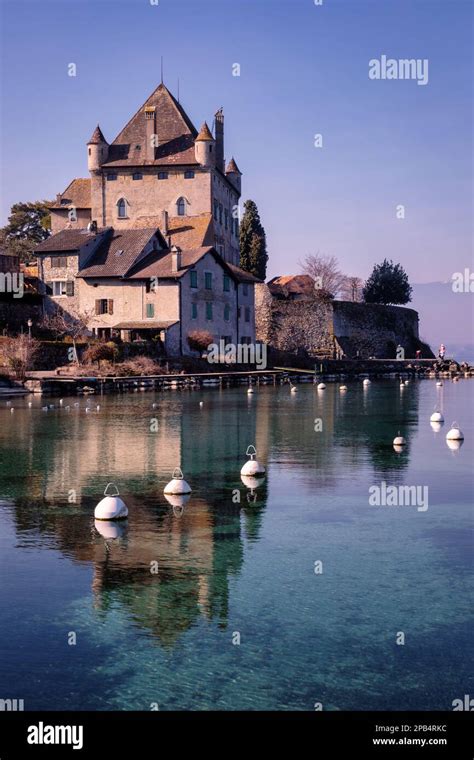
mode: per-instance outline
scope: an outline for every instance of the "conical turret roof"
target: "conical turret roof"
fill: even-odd
[[[239,169],[233,157],[232,157],[228,164],[227,168],[226,169],[226,174],[231,173],[235,173],[240,175],[242,174]]]
[[[201,127],[200,131],[196,138],[196,141],[214,141],[214,138],[206,122],[205,121]]]
[[[92,144],[107,143],[107,142],[101,130],[99,125],[97,125],[90,139],[87,144]]]

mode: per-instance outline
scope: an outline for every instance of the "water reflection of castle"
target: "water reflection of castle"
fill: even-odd
[[[264,389],[251,401],[219,393],[207,395],[204,412],[195,404],[187,406],[176,396],[152,412],[148,400],[104,399],[100,414],[73,411],[43,414],[24,410],[15,410],[15,446],[7,451],[0,436],[2,459],[17,457],[17,470],[11,460],[8,470],[18,473],[14,480],[16,531],[36,531],[72,560],[93,565],[92,593],[97,614],[104,614],[117,601],[139,627],[155,636],[165,647],[173,644],[181,633],[203,618],[227,626],[230,582],[242,569],[247,544],[259,539],[267,497],[267,479],[257,490],[257,501],[247,500],[251,492],[240,482],[239,473],[248,444],[256,443],[259,459],[305,470],[309,479],[316,471],[327,486],[337,482],[342,453],[346,466],[356,470],[363,457],[370,457],[375,471],[402,471],[408,459],[395,456],[391,446],[380,446],[381,439],[391,440],[392,416],[408,439],[418,412],[418,393],[415,387],[403,396],[387,386],[387,418],[372,412],[370,397],[358,387],[350,389],[355,397],[342,399],[334,386],[321,398],[314,389],[300,402],[281,394],[284,389]],[[130,513],[128,524],[116,539],[106,539],[94,529],[93,510],[108,479],[118,482]],[[193,487],[192,499],[181,514],[166,502],[161,492],[176,465],[181,465]],[[314,433],[313,420],[319,413],[324,421],[324,434]],[[236,487],[242,492],[240,505],[231,499]],[[159,419],[158,432],[150,432],[150,419]],[[348,401],[359,413],[347,417]],[[76,502],[67,501],[71,489],[76,493]],[[150,570],[155,561],[159,564],[156,575]],[[302,451],[311,452],[305,459],[300,456]]]

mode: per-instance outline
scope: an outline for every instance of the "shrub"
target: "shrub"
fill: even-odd
[[[83,358],[86,363],[92,363],[97,362],[100,367],[100,361],[113,361],[117,358],[118,354],[117,346],[114,343],[110,342],[108,343],[99,343],[90,345],[85,351],[83,355]]]
[[[193,350],[199,351],[201,353],[206,350],[208,346],[214,342],[214,337],[210,332],[203,330],[195,330],[190,332],[187,336],[187,340],[189,347]]]
[[[3,364],[10,368],[16,379],[24,380],[27,371],[33,367],[35,358],[40,348],[39,342],[34,339],[31,339],[27,336],[22,334],[14,338],[7,338],[2,341],[0,348],[0,356]]]

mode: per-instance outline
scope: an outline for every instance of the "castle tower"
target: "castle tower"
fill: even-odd
[[[221,108],[215,113],[215,120],[216,162],[216,166],[223,174],[225,169],[224,160],[224,118],[223,109]]]
[[[88,168],[91,173],[100,170],[102,164],[106,162],[108,157],[109,146],[101,130],[98,124],[87,144],[88,148]]]
[[[206,122],[204,122],[199,133],[195,139],[195,152],[196,160],[204,167],[210,167],[215,165],[216,157],[216,147],[215,149],[216,142],[213,137]]]
[[[241,178],[242,174],[239,169],[233,157],[229,162],[225,172],[226,176],[232,183],[237,190],[240,196],[241,192]]]

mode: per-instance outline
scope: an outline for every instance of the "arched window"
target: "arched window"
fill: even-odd
[[[127,206],[126,202],[124,198],[120,198],[118,202],[117,203],[117,212],[118,218],[126,218],[127,216]]]
[[[185,198],[181,197],[177,200],[177,215],[180,216],[185,216],[186,214],[186,202]]]

